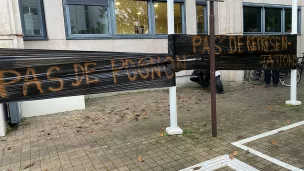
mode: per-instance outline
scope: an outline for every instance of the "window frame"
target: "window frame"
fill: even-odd
[[[63,1],[64,5],[64,13],[65,25],[66,35],[67,39],[88,39],[105,38],[110,38],[113,33],[112,32],[112,21],[109,20],[111,15],[111,14],[109,11],[110,5],[103,5],[107,7],[107,12],[108,30],[108,34],[71,34],[70,11],[69,5],[78,5],[95,6],[103,6],[101,5],[96,5],[78,4],[67,4],[66,0]]]
[[[113,37],[111,38],[117,38],[119,39],[124,38],[145,39],[150,38],[151,33],[150,14],[151,8],[150,10],[150,5],[148,1],[143,1],[146,2],[147,2],[148,18],[148,23],[149,33],[147,34],[117,34],[116,22],[115,5],[115,0],[110,0],[110,4],[113,8],[111,12],[112,14],[112,19],[111,17],[112,23]]]
[[[246,7],[253,7],[260,8],[261,10],[261,32],[244,32],[244,16],[243,19],[243,34],[246,35],[287,35],[292,33],[285,32],[285,9],[289,9],[293,8],[291,6],[281,5],[264,4],[250,3],[244,2],[243,5],[243,10],[245,6]],[[281,9],[281,32],[267,32],[265,31],[266,27],[266,18],[265,20],[266,11],[265,13],[266,8],[277,8]],[[302,8],[298,7],[298,33],[296,34],[300,35],[301,33],[301,9]],[[244,15],[244,12],[243,13]]]
[[[208,25],[208,9],[209,11],[207,4],[207,3],[196,2],[196,10],[197,10],[197,6],[203,6],[204,10],[204,33],[198,33],[198,29],[196,32],[196,34],[201,34],[208,35],[209,28]],[[196,22],[196,29],[197,27],[197,20]],[[196,12],[196,18],[197,16],[197,11]]]
[[[151,8],[153,8],[153,15],[151,15],[152,20],[153,24],[152,27],[153,25],[152,29],[153,33],[152,34],[154,38],[168,38],[168,34],[157,34],[156,31],[156,24],[154,16],[155,16],[154,6],[154,2],[158,2],[167,3],[167,0],[154,0],[150,1],[151,3]],[[178,3],[179,4],[180,4],[181,17],[182,21],[182,33],[178,33],[181,34],[185,34],[186,32],[186,27],[185,6],[184,0],[174,0],[174,4]]]
[[[299,36],[301,33],[301,17],[302,19],[301,14],[301,9],[302,8],[298,7],[297,16],[298,14],[298,22],[297,20],[298,24],[297,33]],[[284,16],[283,15],[284,19],[284,25],[283,25],[285,28],[285,9],[293,10],[292,9],[292,7],[290,6],[284,6],[284,14],[283,12]],[[286,33],[284,28],[283,33],[284,34],[292,34],[288,32],[287,31]],[[292,23],[291,24],[292,26]]]
[[[168,2],[165,0],[147,0],[148,14],[148,16],[149,34],[117,34],[116,31],[116,23],[115,4],[114,0],[109,0],[109,3],[107,8],[108,12],[108,23],[109,33],[107,34],[71,34],[71,28],[69,10],[69,5],[72,5],[66,3],[66,0],[63,0],[62,3],[63,3],[65,27],[66,35],[66,39],[69,40],[73,40],[78,39],[82,40],[99,39],[126,39],[124,38],[131,39],[166,39],[168,38],[168,34],[156,34],[156,30],[155,28],[156,26],[154,18],[154,2]],[[174,0],[174,3],[181,3],[182,26],[182,34],[186,33],[185,0]]]
[[[263,34],[264,24],[263,20],[264,16],[263,15],[264,13],[263,8],[257,5],[243,5],[243,10],[245,6],[246,7],[260,8],[261,18],[261,26],[260,30],[262,31],[258,32],[244,32],[244,11],[243,14],[243,33],[246,34],[258,35]]]
[[[23,35],[23,39],[24,41],[33,40],[48,40],[46,25],[45,19],[44,6],[43,0],[36,0],[37,9],[39,22],[40,27],[41,31],[41,34],[36,36],[34,35],[26,35],[25,21],[24,18],[24,11],[23,7],[22,0],[19,0],[18,2],[19,6],[20,14],[21,23]]]
[[[262,30],[265,35],[279,35],[283,34],[284,30],[285,19],[284,16],[284,8],[279,7],[281,6],[276,6],[270,5],[272,6],[266,5],[265,5],[263,9],[264,10],[263,15],[264,16],[262,16],[264,20],[263,21],[263,30]],[[280,31],[278,32],[266,32],[266,12],[267,8],[270,9],[280,9],[280,16],[281,20],[280,27]]]

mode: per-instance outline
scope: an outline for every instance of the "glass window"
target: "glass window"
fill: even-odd
[[[291,33],[292,21],[291,22],[292,16],[292,10],[290,9],[285,9],[285,22],[284,31],[288,33]]]
[[[279,8],[268,6],[264,7],[264,6],[259,7],[245,6],[243,7],[244,11],[244,32],[248,34],[248,33],[253,32],[257,32],[261,34],[270,33],[282,34],[286,33],[287,34],[291,33],[292,29],[292,11],[291,7],[283,7]],[[298,10],[298,33],[300,33],[301,26],[300,23],[301,19],[300,18],[300,10]],[[262,29],[252,29],[258,26],[258,28],[261,28],[261,24],[263,27]],[[261,17],[261,12],[262,14],[263,17]],[[253,31],[253,30],[257,30],[258,31]]]
[[[285,19],[284,28],[284,32],[287,33],[291,33],[292,29],[291,30],[292,26],[292,10],[290,9],[286,9],[285,7],[284,12]],[[301,16],[300,14],[300,10],[298,10],[298,32],[299,34],[301,30],[299,29],[301,28],[300,25]]]
[[[154,5],[155,17],[154,15],[155,21],[155,26],[156,34],[166,34],[168,33],[167,20],[167,3],[165,2],[154,2],[153,5]],[[183,27],[182,12],[181,10],[182,4],[178,3],[175,3],[174,6],[174,25],[175,33],[183,33]]]
[[[301,11],[299,8],[298,13],[298,34],[301,34]]]
[[[108,21],[107,17],[108,13],[107,12],[107,7],[103,6],[99,6],[81,5],[69,5],[70,21],[70,26],[71,34],[108,34]]]
[[[265,8],[265,32],[281,32],[281,22],[282,22],[281,18],[281,13],[282,9],[276,8]]]
[[[261,8],[255,7],[244,7],[243,10],[243,14],[244,28],[244,32],[261,32]]]
[[[115,0],[115,5],[116,25],[116,34],[149,34],[148,10],[148,6],[147,1],[122,0],[121,0]]]
[[[197,33],[199,34],[206,33],[205,24],[205,6],[201,5],[196,5],[197,25]]]
[[[80,38],[81,39],[88,37],[88,38],[109,37],[107,38],[114,37],[121,38],[125,37],[136,38],[140,36],[147,38],[151,38],[155,37],[164,38],[164,34],[168,34],[167,21],[167,4],[165,0],[64,0],[65,6],[65,18],[67,25],[67,30],[68,39]],[[174,25],[175,33],[183,33],[185,28],[184,23],[184,0],[175,0],[174,7]],[[206,22],[203,18],[202,22]],[[202,13],[204,13],[203,9]]]
[[[22,6],[21,15],[23,30],[24,37],[38,37],[45,38],[46,36],[45,29],[45,25],[43,17],[43,4],[41,0],[22,0],[21,3]]]

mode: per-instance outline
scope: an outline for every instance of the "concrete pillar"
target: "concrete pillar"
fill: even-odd
[[[226,0],[223,2],[219,2],[215,3],[215,15],[216,13],[215,20],[216,25],[215,28],[216,34],[228,34],[239,35],[243,34],[243,4],[243,0]]]
[[[177,109],[176,90],[176,86],[169,88],[169,92],[170,110],[170,127],[168,127],[166,128],[166,132],[170,135],[178,135],[183,133],[182,129],[178,127],[177,118]],[[168,34],[174,34],[174,2],[173,0],[169,0],[167,1],[167,5],[168,27]]]
[[[242,35],[243,33],[243,0],[224,0],[226,1],[222,2],[215,3],[215,34],[218,35]],[[221,78],[223,82],[236,83],[238,84],[242,82],[244,77],[244,71],[221,71]]]
[[[0,34],[0,48],[23,48],[23,42],[21,25],[19,14],[18,0],[1,0],[0,3]],[[3,104],[0,104],[0,136],[5,136],[6,132],[7,124],[6,118],[5,116],[6,112],[4,108]]]
[[[185,1],[186,15],[185,13],[186,21],[186,34],[197,34],[197,26],[196,9],[196,0],[187,0]]]

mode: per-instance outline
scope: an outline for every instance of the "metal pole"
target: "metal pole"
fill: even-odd
[[[211,95],[211,109],[212,127],[212,137],[217,137],[217,130],[216,111],[216,89],[215,70],[215,35],[214,10],[214,2],[212,1],[210,1],[210,14],[209,18],[210,28],[210,51],[210,77]]]
[[[177,110],[176,91],[176,86],[169,88],[169,92],[170,108],[170,127],[166,128],[166,132],[170,135],[175,135],[182,134],[183,132],[183,130],[177,126]],[[167,4],[168,28],[168,34],[174,34],[174,1],[172,0],[167,0]]]
[[[287,103],[285,104],[294,105],[301,105],[301,102],[299,101],[297,101],[297,71],[298,70],[294,69],[292,70],[291,71],[291,78],[290,95],[290,100],[285,102]],[[292,3],[292,32],[291,34],[297,35],[297,24],[298,18],[297,11],[297,0],[293,0]]]

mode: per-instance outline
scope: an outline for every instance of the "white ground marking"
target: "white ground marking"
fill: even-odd
[[[232,145],[233,145],[258,156],[262,158],[278,165],[287,169],[294,171],[304,171],[304,170],[293,166],[276,159],[272,157],[266,155],[258,151],[248,147],[244,145],[243,144],[263,138],[268,136],[276,134],[282,131],[285,131],[289,129],[294,128],[298,126],[304,125],[304,121],[303,121],[293,124],[277,129],[264,133],[258,135],[242,140],[232,143]]]
[[[235,158],[231,160],[227,154],[222,156],[206,161],[201,163],[187,168],[179,171],[195,171],[193,170],[202,171],[213,171],[227,166],[234,170],[239,171],[260,171],[252,167],[247,164],[236,159]]]

